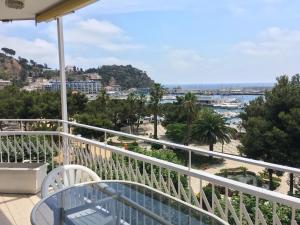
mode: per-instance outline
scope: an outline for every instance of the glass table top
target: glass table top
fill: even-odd
[[[159,192],[142,185],[119,181],[121,182],[103,182],[86,184],[65,189],[50,196],[40,201],[35,207],[32,213],[31,218],[33,225],[92,225],[97,224],[102,225],[113,225],[115,224],[128,225],[215,225],[227,224],[226,223],[204,212],[167,196]]]

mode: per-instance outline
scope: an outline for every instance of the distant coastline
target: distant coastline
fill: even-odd
[[[209,84],[164,84],[165,87],[170,89],[173,88],[180,87],[184,90],[210,90],[223,89],[242,88],[269,88],[273,87],[275,83],[221,83],[211,84],[207,83]]]

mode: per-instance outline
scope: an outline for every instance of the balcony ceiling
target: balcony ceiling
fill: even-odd
[[[22,0],[24,3],[24,8],[20,9],[15,9],[7,7],[5,3],[7,0],[0,0],[0,21],[27,20],[36,20],[37,22],[48,21],[56,18],[56,17],[64,15],[70,13],[83,7],[96,1],[97,0]]]

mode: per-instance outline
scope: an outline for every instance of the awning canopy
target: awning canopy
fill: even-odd
[[[35,20],[38,22],[48,21],[72,12],[81,8],[98,0],[0,0],[0,21],[27,20]]]

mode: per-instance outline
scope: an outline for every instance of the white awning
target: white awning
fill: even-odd
[[[96,1],[97,0],[0,0],[0,21],[27,20],[35,20],[38,22],[48,21],[72,12],[81,8]],[[19,7],[20,9],[10,8],[15,6]]]

